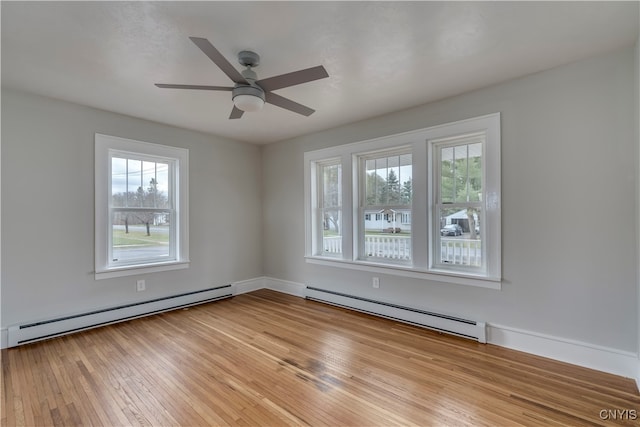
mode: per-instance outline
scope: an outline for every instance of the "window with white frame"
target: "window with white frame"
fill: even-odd
[[[317,199],[315,217],[315,223],[317,236],[321,236],[318,240],[319,244],[316,249],[316,253],[329,256],[339,256],[342,252],[342,171],[339,159],[335,159],[316,163],[317,181]]]
[[[411,231],[410,224],[402,221],[403,217],[411,213],[412,189],[412,156],[410,148],[358,155],[358,160],[360,172],[358,177],[360,186],[359,218],[363,219],[359,228],[359,259],[373,261],[377,260],[405,264],[409,264],[411,260]]]
[[[500,289],[501,273],[500,188],[500,114],[480,117],[372,140],[349,144],[305,153],[305,192],[307,235],[306,257],[308,262],[383,273]]]
[[[96,279],[188,267],[188,184],[188,151],[184,149],[96,134],[95,139],[95,155],[96,177],[95,185],[96,221]]]
[[[433,149],[433,179],[436,189],[433,202],[435,225],[439,232],[433,232],[436,238],[432,240],[432,250],[434,254],[434,264],[440,268],[449,268],[455,271],[462,269],[483,271],[485,267],[486,255],[483,250],[482,241],[481,221],[483,217],[483,150],[485,142],[485,133],[480,133],[432,141]]]

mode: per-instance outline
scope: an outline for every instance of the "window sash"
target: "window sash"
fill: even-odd
[[[400,168],[403,166],[410,166],[413,171],[413,153],[410,146],[402,146],[388,149],[365,153],[356,153],[355,156],[357,160],[359,173],[358,178],[359,207],[371,209],[389,207],[397,207],[405,209],[412,203],[402,203],[401,198],[403,182],[403,176]],[[375,171],[380,170],[377,166],[379,160],[386,160],[387,178],[388,180],[389,169],[397,168],[399,171],[396,177],[399,187],[398,191],[400,194],[397,200],[388,201],[388,194],[386,200],[380,200],[377,194],[375,195],[375,203],[369,203],[367,183],[368,183],[368,164],[375,162]],[[388,160],[398,157],[398,165],[388,166]],[[410,163],[403,165],[401,159],[403,156],[406,163],[406,156],[410,156]],[[375,182],[382,184],[378,181],[385,178],[376,178]],[[376,172],[374,176],[378,176]],[[376,193],[378,192],[376,187]]]
[[[471,238],[471,224],[468,224],[469,230],[464,230],[465,234],[469,232],[469,236],[450,236],[450,231],[444,233],[441,231],[445,225],[440,222],[443,217],[443,210],[458,211],[458,212],[469,209],[473,210],[481,223],[484,216],[481,205],[476,204],[472,205],[458,206],[452,209],[451,205],[446,204],[444,205],[438,205],[434,216],[438,221],[435,225],[432,232],[433,238],[432,250],[433,254],[433,266],[440,269],[455,271],[466,271],[473,273],[481,274],[486,271],[487,259],[486,245],[484,243],[482,227],[478,236],[475,240]],[[473,224],[474,229],[477,224]]]
[[[174,209],[144,208],[114,208],[110,210],[108,229],[108,268],[132,265],[176,261],[177,257],[176,246],[176,213]],[[115,224],[116,214],[131,213],[135,216],[133,224]],[[114,240],[116,232],[121,227],[128,229],[133,228],[132,233],[119,236],[119,240],[126,240],[128,244],[123,243],[117,246]],[[168,220],[168,225],[164,231],[163,226],[159,224],[159,217],[164,221]],[[147,227],[151,235],[142,235]],[[161,247],[165,246],[165,235],[167,250],[159,251]],[[134,254],[126,256],[127,252]]]
[[[114,178],[115,173],[113,169],[114,159],[119,159],[125,161],[124,171],[117,174],[124,174],[124,196],[123,200],[124,204],[119,206],[128,208],[141,207],[139,203],[136,205],[130,202],[129,194],[137,194],[138,188],[147,188],[153,184],[145,179],[150,177],[149,170],[144,169],[144,163],[153,163],[154,170],[151,178],[155,183],[155,185],[166,186],[167,198],[167,208],[173,208],[175,205],[175,172],[177,164],[175,159],[153,156],[145,156],[137,154],[115,150],[109,150],[109,181],[108,192],[110,196],[109,201],[109,207],[115,207],[113,190]],[[143,165],[140,169],[139,173],[140,179],[139,183],[130,182],[130,174],[129,167],[131,162],[141,162]],[[166,183],[158,179],[158,165],[162,165],[166,166]],[[145,208],[157,208],[157,201],[154,196],[153,206],[149,206],[146,200],[142,203]]]
[[[451,136],[443,139],[430,141],[434,149],[432,159],[433,170],[432,179],[435,190],[432,194],[434,198],[433,205],[434,212],[431,216],[431,228],[432,236],[430,247],[431,258],[430,267],[447,271],[462,272],[484,275],[487,271],[487,259],[488,255],[484,231],[480,228],[480,235],[471,240],[472,231],[468,230],[469,235],[466,240],[456,236],[450,237],[451,231],[442,232],[443,227],[447,225],[442,223],[442,219],[470,209],[477,212],[481,220],[485,217],[484,201],[486,197],[485,161],[486,143],[486,136],[484,132],[477,132],[472,134]],[[470,146],[474,146],[474,151],[480,158],[480,182],[481,188],[477,196],[478,201],[469,201],[472,197],[470,189]],[[451,178],[452,188],[445,196],[443,189],[443,156],[445,149],[451,161],[452,174]],[[458,167],[457,160],[465,160],[460,157],[461,153],[467,157],[463,164],[467,170],[460,171],[466,176],[461,198],[457,197],[461,188],[456,187],[457,181]],[[447,215],[442,214],[446,211],[451,212]],[[470,228],[469,220],[465,220]]]
[[[357,259],[359,260],[381,264],[413,266],[413,236],[411,230],[408,236],[395,232],[402,229],[401,217],[403,212],[412,211],[412,203],[402,203],[402,189],[404,176],[401,167],[411,167],[410,177],[412,178],[413,168],[413,152],[411,146],[402,146],[365,153],[359,153],[355,155],[358,166],[357,182],[359,203],[357,217]],[[381,193],[377,186],[388,184],[390,170],[396,175],[398,195],[389,202],[389,189],[382,188],[388,193]],[[372,229],[367,229],[367,223],[375,222],[376,228],[380,222],[380,235]],[[374,204],[368,186],[371,182],[375,185]],[[386,170],[385,178],[378,175],[378,170]],[[366,220],[367,215],[375,220]],[[373,169],[373,175],[368,174]],[[385,195],[387,203],[379,203],[385,201]],[[390,160],[393,162],[390,167]]]
[[[344,226],[342,204],[343,192],[342,165],[339,158],[321,160],[314,163],[316,173],[313,185],[316,193],[314,211],[315,220],[314,223],[314,255],[341,258],[343,253],[344,238],[342,232]],[[327,182],[325,174],[329,168],[336,168],[337,193],[331,197],[327,198]],[[337,222],[338,232],[338,236],[329,236],[331,225],[336,225],[333,221]]]
[[[109,177],[108,192],[109,198],[109,211],[107,227],[108,241],[107,268],[164,262],[177,261],[176,234],[176,225],[177,217],[175,207],[175,181],[177,164],[175,159],[158,156],[144,155],[116,150],[109,150]],[[167,212],[170,218],[167,235],[168,239],[168,249],[166,254],[157,254],[156,246],[150,246],[138,245],[138,249],[132,247],[129,252],[137,252],[138,255],[122,259],[114,257],[114,253],[119,252],[114,244],[114,223],[115,213],[134,212],[137,219],[144,224],[155,220],[155,215]],[[149,179],[149,173],[145,174],[144,163],[154,163],[154,171],[152,179],[157,181],[157,164],[167,165],[167,180],[165,184],[167,188],[167,207],[161,208],[154,206],[143,206],[147,201],[141,201],[137,206],[129,204],[129,194],[136,194],[141,187],[145,193],[146,184],[150,186],[153,184],[145,182],[145,177]],[[124,187],[125,195],[125,207],[114,206],[113,179],[114,174],[112,167],[114,158],[125,160],[125,183]],[[142,164],[139,172],[140,182],[131,183],[129,169],[130,161],[138,162]],[[145,242],[138,238],[137,242]],[[149,213],[153,215],[153,218],[149,217]],[[137,175],[137,170],[132,173]],[[158,200],[154,200],[155,205]],[[134,187],[135,192],[131,191]]]

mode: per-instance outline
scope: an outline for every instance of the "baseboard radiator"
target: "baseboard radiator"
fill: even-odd
[[[422,327],[441,332],[475,340],[482,343],[486,343],[486,322],[479,322],[417,309],[373,300],[365,298],[307,286],[305,298],[312,300],[346,308],[389,319]]]
[[[10,326],[8,330],[8,347],[13,347],[42,340],[137,318],[232,297],[233,293],[232,284],[191,292],[135,303],[52,319],[41,321]]]

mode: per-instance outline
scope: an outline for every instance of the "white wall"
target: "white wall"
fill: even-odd
[[[2,327],[21,322],[43,319],[217,286],[262,275],[261,234],[261,155],[259,147],[29,94],[3,90],[2,97]],[[190,149],[190,269],[94,281],[94,132],[162,144],[182,147]],[[146,279],[147,291],[136,293],[135,282],[141,277]]]
[[[634,354],[638,351],[636,276],[638,253],[636,242],[635,172],[638,166],[634,136],[634,49],[630,48],[412,109],[263,147],[263,214],[264,228],[263,251],[265,276],[461,316]],[[502,187],[503,283],[500,291],[383,275],[380,289],[371,289],[371,275],[363,272],[309,264],[304,261],[303,155],[305,151],[343,144],[487,114],[502,112]]]

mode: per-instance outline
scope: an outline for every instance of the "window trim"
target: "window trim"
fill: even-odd
[[[95,276],[95,280],[189,268],[188,217],[188,149],[174,147],[95,133]],[[111,164],[110,160],[113,154],[130,155],[136,157],[169,160],[175,164],[175,176],[170,184],[175,194],[175,223],[176,221],[174,242],[175,258],[168,261],[152,262],[143,261],[136,263],[117,265],[112,265],[108,262],[111,242],[110,217],[110,210],[109,206],[111,182]]]
[[[305,172],[305,259],[307,263],[358,270],[378,274],[385,274],[494,289],[501,289],[502,276],[501,263],[501,205],[500,112],[388,136],[311,151],[304,152]],[[444,268],[433,264],[434,218],[434,142],[479,132],[485,133],[483,173],[484,215],[483,224],[487,248],[483,258],[486,268],[483,272]],[[359,259],[360,198],[362,194],[360,175],[360,161],[363,155],[400,149],[409,145],[412,150],[414,191],[412,195],[412,265],[373,262]],[[310,222],[314,191],[311,173],[314,163],[342,157],[343,171],[343,249],[341,258],[315,255],[312,250],[313,238]]]

